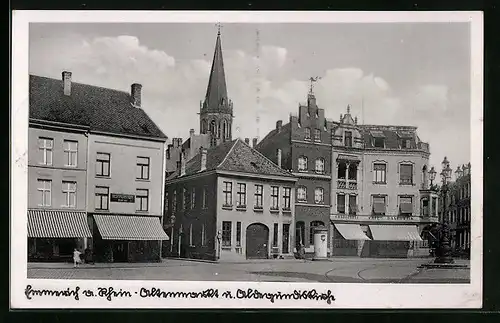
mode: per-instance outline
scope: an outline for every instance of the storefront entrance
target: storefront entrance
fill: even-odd
[[[117,242],[113,243],[113,258],[114,262],[127,262],[128,260],[128,242],[122,241]]]
[[[255,223],[248,226],[246,232],[246,259],[268,259],[269,228],[263,224]]]

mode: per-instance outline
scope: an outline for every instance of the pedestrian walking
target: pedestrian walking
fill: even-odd
[[[78,266],[81,262],[80,254],[82,253],[75,248],[73,254],[74,266],[75,268],[78,267]]]

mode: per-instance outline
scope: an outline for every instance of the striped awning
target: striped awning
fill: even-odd
[[[105,240],[169,240],[169,238],[163,229],[159,217],[153,216],[112,215],[94,214],[94,218],[101,237]]]
[[[416,225],[369,225],[374,240],[385,241],[422,241]]]
[[[70,211],[42,210],[28,210],[28,237],[33,238],[79,238],[92,237],[92,235],[88,225],[86,212]]]

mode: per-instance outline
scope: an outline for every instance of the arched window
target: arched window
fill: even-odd
[[[303,156],[302,156],[298,158],[298,171],[307,171],[308,166],[307,168],[308,161],[307,157]]]
[[[212,120],[210,124],[210,133],[212,134],[216,134],[216,121],[214,120]]]
[[[320,226],[324,226],[324,223],[321,221],[312,221],[310,224],[310,234],[309,239],[310,245],[314,245],[314,228]]]
[[[304,186],[301,186],[297,187],[297,201],[307,201],[307,188]]]
[[[319,187],[315,189],[315,197],[314,195],[315,203],[318,204],[324,204],[324,189]]]
[[[223,139],[227,139],[228,138],[227,129],[227,124],[225,120],[223,122]]]
[[[217,133],[217,137],[220,138],[221,138],[221,137],[222,121],[220,121],[218,126]]]
[[[207,130],[207,124],[206,120],[202,120],[201,125],[201,133],[205,134]]]
[[[296,236],[295,234],[296,240],[296,246],[298,247],[305,244],[305,224],[303,221],[300,221],[296,222]]]
[[[321,174],[323,174],[325,171],[325,162],[323,158],[317,158],[315,162],[315,172]]]

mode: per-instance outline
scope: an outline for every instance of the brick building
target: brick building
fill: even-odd
[[[298,179],[296,186],[295,218],[296,222],[295,243],[304,245],[306,252],[313,252],[314,248],[313,231],[314,227],[319,226],[329,227],[331,198],[330,192],[331,178],[331,132],[332,122],[326,121],[324,109],[318,107],[314,94],[310,92],[307,97],[307,105],[299,105],[298,116],[290,116],[289,122],[284,125],[281,120],[277,121],[275,129],[270,132],[257,144],[256,149],[276,163],[281,163],[283,168],[291,171]],[[330,238],[327,246],[330,250]]]
[[[285,171],[244,142],[237,139],[233,141],[227,141],[209,149],[201,148],[199,153],[188,162],[182,155],[180,169],[166,180],[166,209],[164,222],[173,224],[167,229],[172,238],[168,243],[164,244],[163,256],[174,256],[214,260],[268,258],[274,256],[291,257],[293,253],[294,219],[294,184],[296,180],[290,173]]]
[[[131,93],[72,82],[71,72],[63,72],[62,80],[30,75],[29,143],[28,228],[29,259],[70,259],[74,247],[81,249],[87,248],[94,253],[97,261],[156,261],[160,259],[161,240],[169,239],[162,228],[163,196],[165,169],[164,153],[166,137],[144,111],[141,106],[141,84],[132,84]]]

